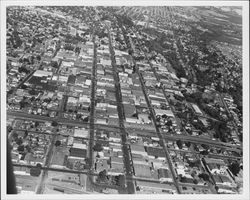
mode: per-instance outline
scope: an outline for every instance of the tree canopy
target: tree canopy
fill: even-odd
[[[98,143],[96,143],[93,148],[93,150],[99,152],[103,150],[103,148],[102,144]]]

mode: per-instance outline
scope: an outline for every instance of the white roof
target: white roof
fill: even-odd
[[[126,122],[131,123],[140,123],[140,120],[136,119],[137,118],[132,118],[126,117]]]
[[[59,76],[59,81],[67,82],[68,81],[68,77],[66,76]]]
[[[68,100],[69,103],[77,103],[77,98],[73,97],[69,97]]]
[[[89,131],[84,129],[75,129],[74,136],[75,137],[81,137],[85,138],[88,137]]]
[[[198,106],[194,104],[192,104],[192,106],[196,113],[202,114],[202,113]]]
[[[62,62],[62,66],[65,66],[69,67],[74,65],[74,62],[70,62],[64,61]]]
[[[53,73],[51,72],[41,70],[37,70],[34,74],[33,76],[41,77],[46,76],[52,76]]]
[[[169,110],[155,109],[156,116],[157,115],[164,115],[164,114],[171,117],[174,117],[174,115],[172,111],[170,110]]]
[[[87,145],[85,144],[78,143],[74,143],[73,146],[74,148],[83,149],[87,149]]]
[[[86,85],[90,86],[91,84],[91,80],[87,79],[85,82]]]
[[[17,175],[29,175],[27,176],[31,175],[25,171],[14,171],[14,174]]]
[[[90,97],[87,96],[87,95],[83,95],[79,97],[79,102],[90,102]]]

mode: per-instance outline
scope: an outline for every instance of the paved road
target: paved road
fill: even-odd
[[[232,114],[231,114],[229,109],[224,99],[220,93],[218,93],[221,101],[223,103],[224,107],[226,110],[229,116],[232,116]],[[235,132],[236,131],[238,138],[239,140],[239,135],[238,128],[236,124],[234,118],[232,121]]]
[[[242,147],[234,145],[227,143],[211,140],[208,139],[195,136],[184,135],[182,134],[180,135],[164,135],[164,138],[170,140],[178,140],[194,142],[194,143],[210,145],[218,147],[225,148],[228,150],[237,151],[242,151]]]
[[[95,42],[95,33],[93,33],[93,41],[94,47],[93,52],[94,50],[93,57],[93,62],[91,80],[91,96],[90,111],[90,115],[89,126],[90,130],[89,145],[88,149],[89,149],[90,168],[90,173],[92,170],[92,169],[94,162],[94,156],[93,145],[94,147],[95,129],[94,119],[95,111],[95,101],[96,95],[95,97],[96,91],[96,77],[97,59],[97,46]],[[93,176],[88,176],[88,178],[93,184]]]
[[[165,142],[161,133],[158,126],[157,125],[156,120],[155,113],[148,97],[148,95],[146,87],[144,83],[144,80],[133,57],[132,57],[136,72],[139,77],[139,78],[142,88],[144,95],[146,101],[150,112],[151,118],[153,121],[156,131],[157,134],[159,138],[162,142],[162,146],[165,153],[166,157],[167,158],[169,167],[172,174],[173,180],[178,193],[181,193],[178,182],[176,179],[176,174],[172,164],[171,158],[169,154],[168,150],[165,144]],[[133,44],[130,38],[131,47],[132,46],[133,48]],[[123,28],[125,27],[121,26],[122,29],[125,29]],[[126,37],[125,34],[124,37]],[[127,46],[129,46],[128,43]],[[124,30],[123,33],[125,32]]]
[[[194,136],[179,134],[181,135],[166,135],[165,133],[164,138],[169,139],[176,140],[181,139],[185,141],[192,141],[197,143],[211,145],[219,147],[223,147],[228,148],[234,150],[242,150],[242,147],[233,144],[220,142],[218,141],[210,140],[205,138]],[[56,119],[47,116],[35,115],[21,112],[13,111],[7,111],[7,116],[12,116],[12,117],[24,119],[38,121],[44,121],[42,122],[48,121],[52,121]],[[59,119],[57,122],[65,125],[82,127],[86,127],[89,123],[81,122],[76,122],[72,120],[64,119]],[[96,124],[95,128],[107,130],[114,131],[114,129],[120,129],[119,127],[115,126],[104,125],[100,124]],[[142,131],[138,130],[133,130],[132,128],[132,132],[137,131],[139,134],[147,136],[155,136],[156,133],[151,131],[145,131],[147,130]]]
[[[162,142],[162,146],[164,150],[166,157],[167,158],[169,167],[172,174],[173,179],[178,193],[181,193],[179,187],[179,185],[175,177],[176,177],[176,174],[173,167],[170,155],[169,154],[168,150],[165,144],[165,142],[161,133],[157,125],[155,114],[149,99],[147,94],[146,87],[144,83],[143,77],[142,77],[140,72],[139,71],[137,65],[136,68],[136,72],[139,76],[139,77],[142,87],[145,98],[150,112],[151,118],[153,121],[156,131],[157,134],[159,138]]]
[[[47,121],[53,121],[56,119],[51,117],[46,116],[30,114],[19,111],[7,111],[7,116],[11,116],[16,118],[38,121],[44,122]],[[85,127],[91,123],[87,122],[84,122],[71,120],[63,118],[58,118],[58,123],[59,123],[70,126],[74,126]],[[100,128],[104,128],[110,130],[119,129],[119,127],[110,125],[96,124],[95,125]]]
[[[208,153],[208,157],[220,158],[225,159],[241,160],[244,158],[235,156],[230,156],[218,154],[214,154],[210,153],[209,155]],[[195,154],[200,155],[200,152],[187,150],[180,149],[168,148],[169,150],[178,152],[191,153]],[[121,144],[121,142],[109,141],[110,140],[100,139],[93,139],[94,142],[99,141],[104,141],[116,144]],[[31,131],[29,130],[28,132],[37,134],[41,134],[52,135],[52,133],[43,132],[39,131]],[[89,141],[91,139],[89,138],[76,137],[72,136],[76,139],[80,139]],[[13,131],[25,131],[27,130],[21,129],[13,129]],[[66,137],[67,137],[70,135],[66,134],[57,134]],[[126,145],[131,145],[131,143],[129,142],[127,142]],[[132,144],[135,146],[142,146],[140,145]]]
[[[52,136],[51,142],[48,148],[47,153],[45,159],[44,165],[45,167],[49,167],[50,164],[52,159],[53,151],[54,146],[56,138],[56,131],[57,127],[54,127],[53,132],[55,133]],[[44,190],[45,185],[45,181],[48,175],[48,171],[47,170],[43,170],[41,175],[41,179],[37,188],[36,193],[37,194],[42,194]]]
[[[122,102],[122,96],[121,91],[119,78],[116,65],[115,57],[115,53],[112,45],[112,41],[109,28],[107,27],[109,39],[109,48],[111,56],[111,63],[113,70],[113,75],[115,82],[116,98],[117,102],[117,106],[119,121],[119,125],[121,132],[122,147],[123,153],[124,164],[126,172],[126,180],[132,178],[133,168],[131,156],[130,151],[130,149],[128,145],[126,145],[127,141],[127,134],[125,130],[124,123],[125,117],[124,108]],[[135,192],[135,187],[134,182],[127,182],[127,187],[129,195],[130,194],[134,194]]]
[[[54,121],[57,123],[56,126],[53,127],[51,142],[49,145],[46,156],[45,155],[45,160],[44,165],[45,167],[49,167],[52,160],[54,147],[56,146],[54,146],[58,133],[57,135],[58,121],[59,117],[61,116],[63,111],[64,105],[64,101],[61,101],[61,104],[59,106],[59,113],[57,117],[56,117]],[[41,179],[37,188],[36,193],[37,194],[42,194],[44,190],[45,186],[45,182],[48,176],[48,172],[47,170],[43,170],[41,175]]]
[[[88,170],[81,170],[81,171],[69,169],[57,168],[55,168],[43,166],[43,167],[40,168],[45,171],[54,171],[68,173],[79,174],[83,174],[94,177],[99,175],[99,173],[95,172],[91,172]],[[125,180],[129,181],[128,182],[138,181],[149,182],[160,183],[162,182],[156,179],[143,178],[143,177],[132,176]],[[30,165],[17,163],[13,163],[13,166],[20,167],[24,167],[31,168],[34,166]],[[166,182],[163,184],[175,184],[172,182]]]

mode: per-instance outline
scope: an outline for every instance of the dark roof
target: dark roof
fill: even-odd
[[[186,177],[184,183],[191,183],[192,184],[194,180],[192,179],[194,178]]]
[[[74,64],[76,67],[82,67],[84,64],[82,61],[78,60],[76,60]]]
[[[158,168],[158,176],[159,180],[161,178],[171,178],[171,176],[169,170],[164,168],[160,168],[159,170]]]
[[[77,77],[73,75],[69,75],[68,79],[68,83],[71,84],[75,84],[76,78]]]
[[[70,151],[70,156],[78,157],[82,158],[86,158],[87,152],[87,150],[85,149],[71,148]]]
[[[145,152],[144,146],[143,145],[131,144],[130,147],[131,147],[131,151],[136,151]]]
[[[165,155],[164,150],[160,148],[148,147],[147,148],[147,152],[149,156],[152,155],[150,156],[164,157],[165,157]]]
[[[224,175],[220,175],[221,180],[224,182],[231,182],[230,178]]]
[[[220,183],[222,183],[223,182],[220,176],[218,175],[213,175],[213,179],[214,177],[215,182]]]
[[[218,165],[215,163],[207,163],[207,167],[208,165],[209,169],[213,170],[211,169],[219,169],[220,167],[220,165]]]
[[[144,157],[140,154],[136,154],[132,153],[132,156],[133,160],[136,159],[142,159]]]

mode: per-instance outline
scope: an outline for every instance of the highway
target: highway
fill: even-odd
[[[132,160],[131,158],[130,149],[128,145],[126,145],[127,143],[127,133],[125,130],[124,124],[125,116],[124,108],[122,102],[122,96],[121,91],[119,78],[116,65],[115,54],[112,44],[112,41],[110,33],[109,27],[107,27],[108,32],[109,44],[109,48],[111,56],[111,63],[113,70],[113,75],[115,82],[116,97],[117,103],[117,108],[119,120],[119,125],[121,133],[122,147],[124,163],[125,168],[126,172],[126,180],[130,179],[132,178],[133,170]],[[128,182],[127,180],[127,189],[129,194],[134,194],[135,192],[135,187],[134,182]]]

